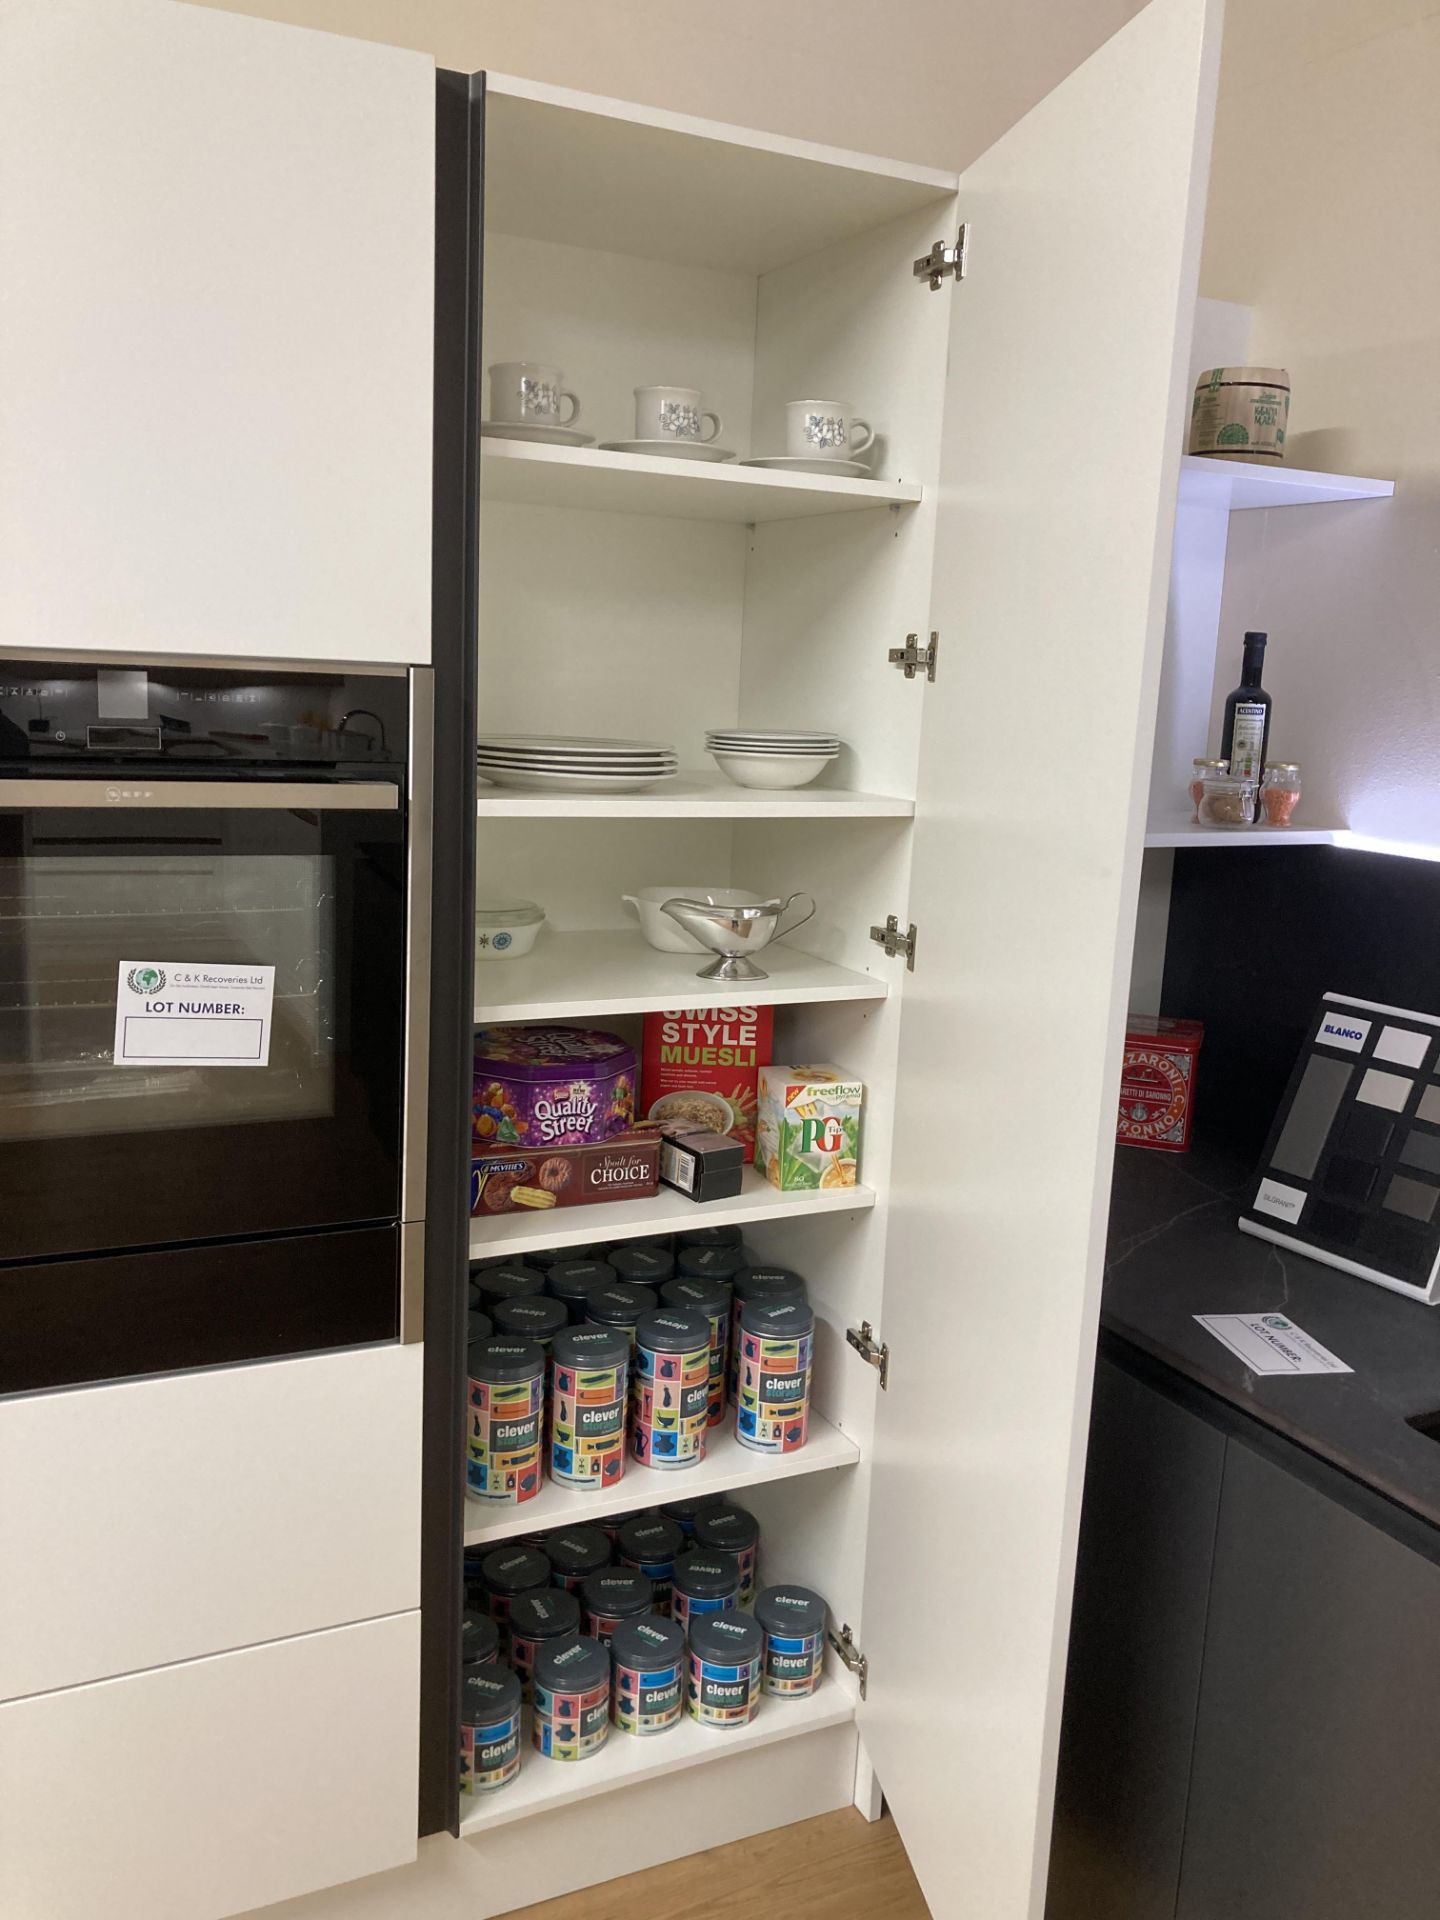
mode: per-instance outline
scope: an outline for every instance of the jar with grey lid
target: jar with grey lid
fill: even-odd
[[[734,1554],[740,1570],[739,1606],[749,1608],[755,1599],[760,1528],[755,1516],[743,1507],[723,1499],[716,1499],[697,1514],[695,1522],[695,1545],[703,1551],[718,1550]]]
[[[463,1614],[462,1623],[461,1666],[492,1664],[499,1660],[499,1631],[493,1618],[488,1614],[467,1607]]]
[[[578,1761],[598,1752],[608,1737],[610,1725],[611,1663],[608,1649],[590,1638],[572,1638],[545,1643],[537,1653],[534,1670],[533,1743],[542,1755],[561,1761]]]
[[[748,1724],[755,1716],[759,1701],[764,1639],[761,1627],[748,1615],[734,1611],[702,1616],[691,1621],[688,1632],[687,1706],[692,1717],[702,1725],[730,1729]]]
[[[732,1287],[727,1281],[683,1277],[670,1280],[661,1290],[663,1302],[668,1306],[680,1307],[704,1313],[710,1324],[710,1364],[707,1421],[711,1428],[724,1424],[728,1371],[730,1326],[732,1311]]]
[[[746,1301],[741,1320],[741,1350],[736,1402],[736,1438],[743,1446],[776,1455],[796,1451],[807,1443],[814,1313],[804,1300],[792,1300]]]
[[[741,1580],[739,1562],[734,1554],[724,1550],[694,1548],[677,1559],[672,1575],[671,1613],[676,1622],[687,1629],[693,1620],[707,1614],[738,1609]]]
[[[674,1276],[674,1256],[667,1250],[659,1247],[628,1244],[611,1249],[606,1260],[622,1283],[658,1289]]]
[[[471,1306],[492,1314],[498,1302],[542,1294],[545,1285],[544,1276],[536,1269],[522,1262],[517,1261],[482,1269],[472,1274],[469,1288]]]
[[[550,1266],[544,1280],[546,1292],[565,1305],[572,1324],[582,1324],[585,1319],[584,1303],[589,1292],[595,1288],[614,1284],[616,1277],[614,1269],[602,1259],[571,1257],[574,1250],[570,1251]]]
[[[658,1293],[647,1287],[630,1285],[615,1279],[611,1284],[594,1288],[586,1293],[583,1304],[584,1317],[588,1324],[608,1326],[623,1329],[634,1339],[636,1324],[643,1315],[655,1309],[659,1305]]]
[[[766,1693],[788,1698],[808,1696],[816,1690],[822,1677],[826,1640],[826,1606],[822,1598],[811,1590],[795,1585],[780,1585],[763,1588],[756,1597],[754,1616],[765,1636],[765,1645],[762,1686]]]
[[[741,1313],[747,1301],[802,1300],[807,1298],[806,1283],[798,1273],[785,1267],[753,1264],[738,1271],[733,1282],[728,1374],[728,1390],[731,1401],[735,1399],[739,1362]]]
[[[550,1565],[547,1557],[536,1547],[520,1543],[495,1548],[485,1554],[480,1563],[480,1576],[488,1610],[499,1630],[502,1652],[508,1653],[508,1624],[512,1602],[522,1594],[548,1590],[550,1582]]]
[[[578,1593],[587,1574],[607,1568],[612,1561],[612,1543],[603,1530],[597,1526],[581,1524],[555,1530],[544,1535],[539,1542],[551,1565],[553,1584]]]
[[[509,1621],[511,1667],[521,1682],[523,1700],[527,1705],[533,1701],[533,1669],[540,1649],[545,1643],[577,1637],[581,1623],[581,1604],[575,1594],[553,1587],[520,1595],[511,1603]]]
[[[548,1353],[555,1333],[569,1324],[568,1313],[563,1303],[545,1295],[535,1295],[497,1302],[493,1309],[495,1329],[504,1334],[521,1336],[533,1340]]]
[[[683,1710],[685,1679],[685,1634],[673,1621],[655,1617],[637,1617],[619,1622],[612,1638],[613,1684],[612,1720],[617,1729],[640,1737],[669,1730],[679,1723]]]
[[[653,1593],[649,1579],[639,1572],[629,1569],[611,1568],[588,1575],[581,1586],[585,1632],[607,1649],[619,1620],[652,1613]]]
[[[677,1523],[662,1514],[642,1515],[626,1523],[618,1534],[617,1545],[620,1564],[642,1573],[651,1581],[655,1611],[661,1616],[670,1613],[671,1585],[674,1565],[685,1544],[685,1536]]]
[[[636,1461],[657,1470],[693,1467],[704,1457],[708,1424],[711,1336],[709,1320],[702,1314],[683,1308],[668,1307],[645,1313],[636,1326],[631,1377],[630,1450]]]
[[[477,1664],[465,1668],[461,1686],[460,1792],[465,1793],[487,1792],[500,1788],[518,1776],[520,1764],[521,1687],[517,1677],[504,1666]]]

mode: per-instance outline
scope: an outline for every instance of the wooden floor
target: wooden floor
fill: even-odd
[[[534,1905],[505,1916],[503,1920],[613,1920],[620,1914],[649,1914],[669,1920],[751,1920],[756,1913],[784,1913],[788,1920],[930,1920],[930,1911],[920,1891],[891,1818],[869,1824],[855,1809],[845,1809],[596,1886],[577,1894]]]

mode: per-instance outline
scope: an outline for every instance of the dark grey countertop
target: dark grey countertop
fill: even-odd
[[[1253,1171],[1251,1165],[1198,1147],[1184,1156],[1132,1148],[1117,1149],[1103,1307],[1103,1326],[1427,1522],[1440,1528],[1440,1444],[1406,1424],[1411,1417],[1440,1412],[1440,1311],[1242,1233],[1236,1224],[1239,1192]],[[1280,1309],[1355,1371],[1343,1376],[1257,1376],[1192,1317],[1200,1313],[1248,1313]]]

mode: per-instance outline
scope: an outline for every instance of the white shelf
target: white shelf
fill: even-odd
[[[1341,475],[1186,454],[1182,460],[1180,498],[1183,503],[1226,506],[1230,511],[1387,498],[1394,494],[1394,481]]]
[[[1144,844],[1148,848],[1222,848],[1238,850],[1262,847],[1334,845],[1344,829],[1300,826],[1284,827],[1216,828],[1187,821],[1154,824],[1147,827]]]
[[[686,772],[645,791],[628,794],[526,793],[482,783],[477,797],[480,820],[491,818],[622,819],[913,819],[915,804],[912,799],[868,794],[817,785],[784,791],[769,791],[740,787],[718,774]]]
[[[523,1253],[528,1249],[579,1245],[634,1238],[719,1224],[746,1224],[824,1214],[869,1210],[875,1203],[875,1192],[863,1186],[822,1191],[779,1192],[751,1167],[746,1169],[740,1195],[698,1205],[664,1185],[653,1198],[471,1219],[468,1254],[472,1259]]]
[[[745,1727],[720,1729],[702,1726],[686,1714],[678,1726],[660,1735],[638,1738],[613,1729],[603,1749],[582,1761],[562,1762],[540,1755],[530,1743],[529,1713],[523,1717],[521,1773],[509,1785],[482,1796],[462,1796],[461,1838],[472,1837],[520,1820],[745,1751],[850,1723],[855,1718],[855,1697],[834,1661],[827,1660],[825,1677],[815,1693],[802,1699],[762,1698],[755,1720]]]
[[[507,960],[475,962],[475,1025],[644,1012],[669,1007],[733,1006],[738,996],[752,1006],[885,999],[889,988],[885,977],[849,970],[781,943],[770,946],[756,959],[770,977],[762,981],[740,983],[700,980],[697,973],[708,961],[704,954],[667,954],[650,947],[638,931],[557,932],[545,927],[531,955]]]
[[[485,437],[482,441],[482,496],[488,500],[746,524],[919,503],[924,489],[918,484],[788,473],[658,456],[613,453],[594,448],[570,448]]]
[[[812,1412],[806,1445],[794,1453],[772,1456],[741,1446],[729,1424],[708,1434],[706,1457],[692,1468],[665,1471],[638,1465],[631,1459],[619,1484],[586,1492],[564,1488],[547,1480],[535,1499],[519,1505],[465,1500],[465,1546],[495,1543],[553,1527],[593,1521],[614,1513],[624,1513],[679,1497],[704,1496],[855,1465],[860,1453],[858,1445]]]

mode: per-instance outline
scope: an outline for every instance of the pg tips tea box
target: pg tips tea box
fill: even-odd
[[[762,1067],[759,1074],[756,1167],[780,1190],[814,1190],[853,1186],[857,1183],[863,1085],[832,1065],[774,1065]]]

